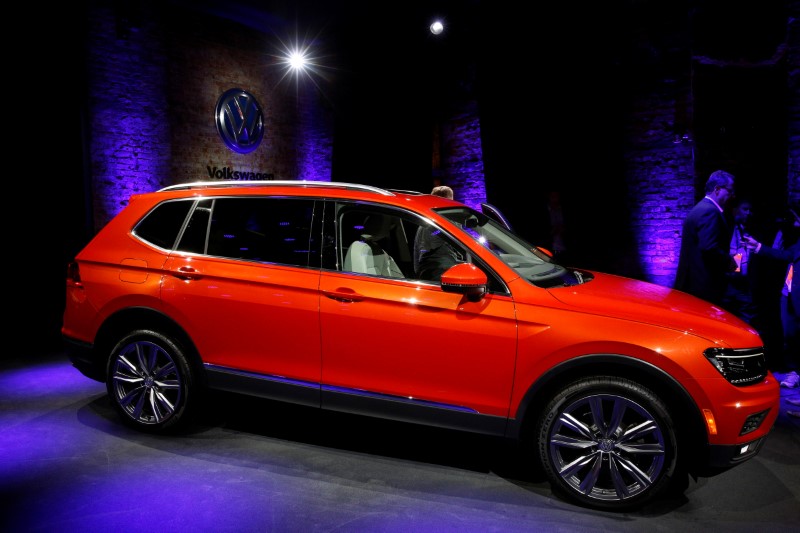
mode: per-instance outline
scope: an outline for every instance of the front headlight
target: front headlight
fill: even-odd
[[[735,349],[714,347],[704,351],[704,355],[711,364],[732,384],[738,386],[744,386],[761,382],[767,375],[766,359],[763,347],[742,349]]]

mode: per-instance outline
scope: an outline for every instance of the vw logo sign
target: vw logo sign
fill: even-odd
[[[262,140],[264,132],[264,123],[262,109],[254,97],[243,89],[233,88],[222,94],[217,103],[215,111],[216,126],[221,138],[230,149],[238,153],[249,153],[256,149]]]

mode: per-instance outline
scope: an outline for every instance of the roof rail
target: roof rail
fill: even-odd
[[[421,195],[426,194],[419,191],[413,190],[398,189],[390,188],[392,189],[387,189],[391,192],[404,194],[411,195]]]
[[[173,185],[162,188],[158,192],[168,191],[185,190],[196,188],[259,187],[270,186],[315,187],[329,187],[367,191],[383,195],[391,196],[394,194],[388,190],[368,185],[340,182],[301,180],[216,180],[212,181],[200,181]]]

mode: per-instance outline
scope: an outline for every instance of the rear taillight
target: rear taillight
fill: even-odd
[[[67,269],[67,282],[74,285],[81,285],[81,280],[80,275],[79,266],[77,262],[69,262]]]

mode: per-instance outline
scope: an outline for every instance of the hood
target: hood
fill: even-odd
[[[683,292],[651,283],[608,274],[592,272],[594,279],[580,285],[548,289],[551,295],[566,306],[586,312],[660,326],[705,337],[712,341],[738,348],[757,347],[763,344],[757,332],[748,324],[734,315],[708,302]]]

